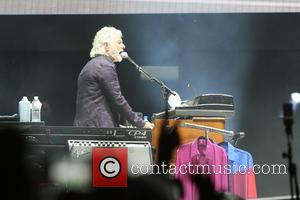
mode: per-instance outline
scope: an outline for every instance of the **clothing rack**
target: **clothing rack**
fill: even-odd
[[[205,132],[205,137],[208,138],[208,134],[211,132],[219,133],[220,134],[231,138],[234,142],[234,147],[236,144],[238,139],[244,138],[245,137],[245,133],[243,132],[239,132],[235,133],[232,131],[225,130],[208,126],[184,122],[180,124],[181,127],[192,128],[202,130]]]

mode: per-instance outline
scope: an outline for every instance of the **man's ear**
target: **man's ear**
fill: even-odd
[[[109,50],[109,43],[107,42],[104,43],[105,52],[108,52]]]

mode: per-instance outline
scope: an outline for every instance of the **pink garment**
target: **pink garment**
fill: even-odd
[[[176,164],[177,173],[175,177],[182,181],[184,194],[183,200],[199,200],[199,194],[198,190],[195,185],[191,182],[190,178],[190,174],[200,173],[201,174],[207,174],[211,179],[217,191],[228,191],[228,177],[224,170],[224,166],[227,165],[227,156],[224,149],[215,144],[208,140],[200,137],[189,144],[185,144],[180,146],[177,151]],[[183,166],[187,166],[185,171]]]

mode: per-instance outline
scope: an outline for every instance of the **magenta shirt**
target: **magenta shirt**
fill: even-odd
[[[183,187],[184,195],[183,199],[188,200],[199,199],[199,193],[195,185],[191,181],[189,177],[189,172],[194,173],[201,173],[207,174],[210,172],[209,176],[211,179],[217,191],[228,191],[228,177],[226,173],[224,173],[224,168],[227,164],[227,156],[225,150],[217,145],[213,143],[209,140],[200,137],[195,140],[191,143],[182,145],[178,148],[177,152],[176,163],[176,168],[179,172],[174,176],[183,182]],[[185,174],[184,166],[188,166],[186,172]],[[202,165],[204,167],[198,167]],[[189,167],[189,165],[193,167]]]

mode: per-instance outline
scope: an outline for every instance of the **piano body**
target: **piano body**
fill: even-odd
[[[159,140],[161,129],[164,124],[165,120],[167,120],[167,125],[172,127],[176,124],[178,125],[185,122],[193,124],[197,124],[220,129],[225,129],[225,120],[234,117],[234,109],[233,98],[231,95],[217,94],[206,94],[196,97],[192,103],[193,104],[180,106],[168,111],[168,119],[165,119],[165,112],[157,113],[153,114],[152,119],[155,127],[152,131],[152,144],[155,149],[159,151]],[[189,143],[201,136],[205,136],[204,130],[178,126],[179,142],[180,144],[184,144]],[[224,136],[218,133],[210,132],[207,136],[215,142],[219,143],[224,141]],[[172,161],[170,162],[175,162],[176,156],[176,152],[174,152],[172,156]]]

